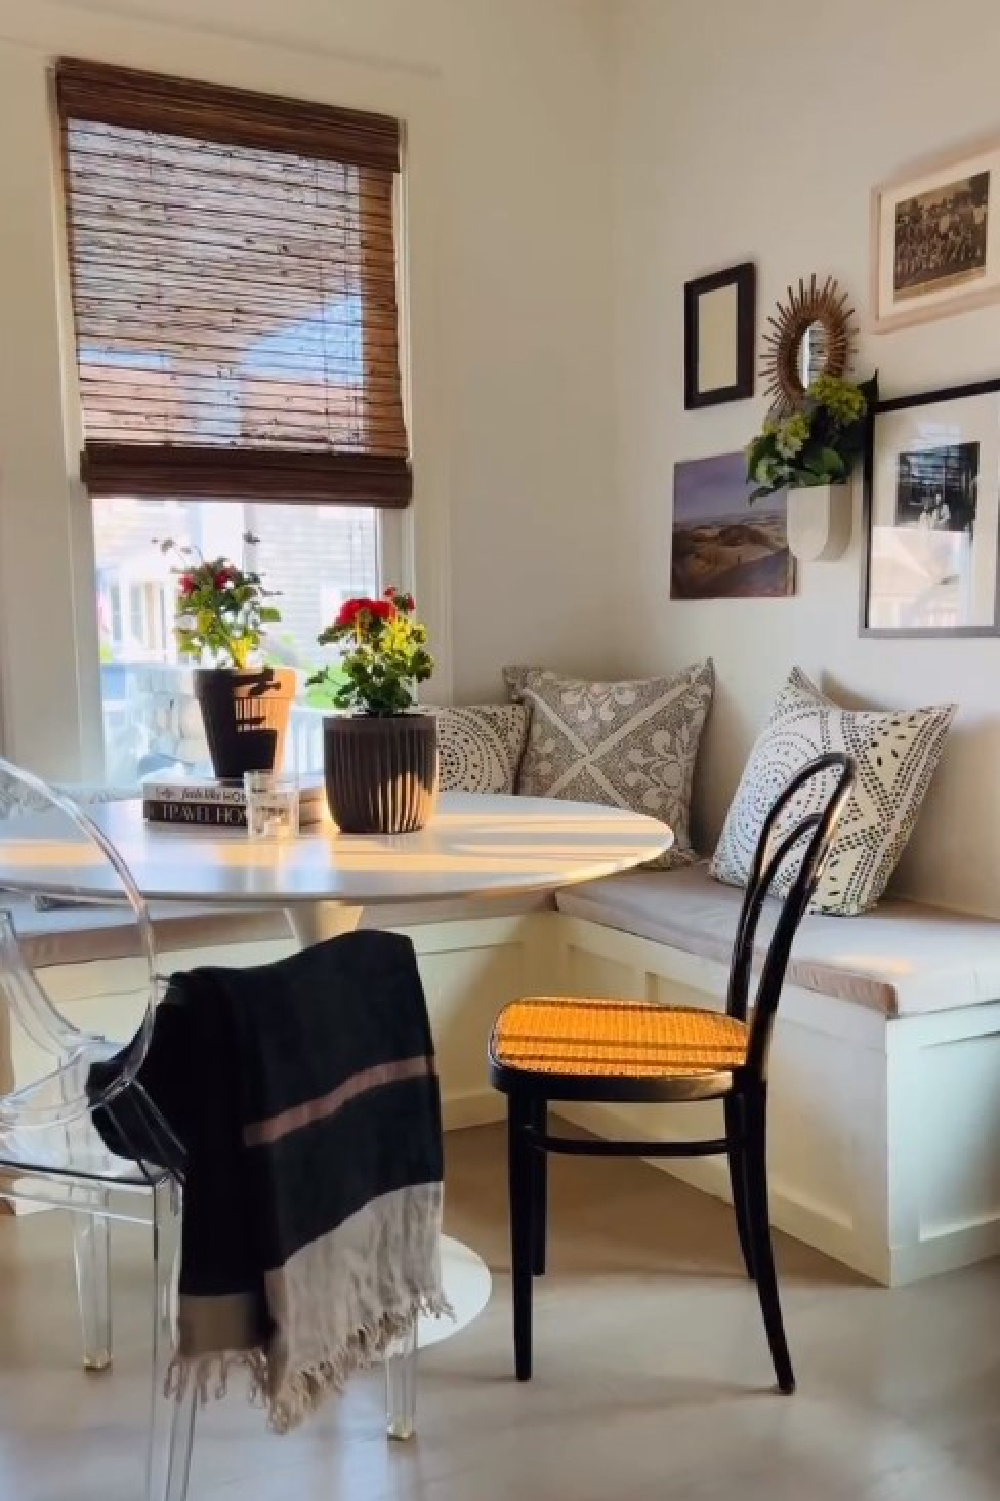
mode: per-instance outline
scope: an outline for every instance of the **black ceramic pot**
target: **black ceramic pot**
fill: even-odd
[[[343,715],[327,717],[324,722],[324,764],[326,791],[331,815],[342,832],[354,834],[403,834],[421,829],[431,816],[438,791],[436,721],[431,715],[407,714],[389,717]]]
[[[292,670],[263,668],[241,672],[231,669],[198,669],[194,671],[194,689],[201,711],[214,772],[217,778],[240,779],[245,771],[272,770],[281,766],[285,734],[295,691],[295,675]]]

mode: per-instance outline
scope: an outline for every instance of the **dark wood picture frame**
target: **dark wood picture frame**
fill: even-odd
[[[995,452],[1000,449],[1000,378],[878,400],[871,413],[863,467],[863,524],[859,624],[860,636],[887,639],[967,638],[1000,636],[1000,485],[997,462],[982,461],[981,447],[992,438]],[[981,397],[993,397],[997,408],[991,426],[982,428],[982,442],[963,436],[961,443],[950,440],[937,449],[920,449],[916,452],[952,453],[976,447],[975,493],[966,525],[970,539],[970,558],[977,522],[991,542],[982,555],[992,566],[992,588],[983,592],[992,604],[992,621],[968,625],[873,626],[869,623],[873,574],[872,558],[876,508],[876,467],[879,444],[879,419],[897,413],[950,403],[974,400]],[[903,502],[900,467],[897,461],[896,516],[892,530],[904,527],[897,514]],[[993,474],[993,494],[983,494],[982,479]],[[947,491],[938,490],[935,499],[945,502],[945,512],[949,512]],[[940,529],[954,533],[965,529],[948,521]],[[911,497],[908,504],[915,510],[918,501]]]
[[[755,341],[756,335],[756,267],[751,261],[684,283],[684,409],[695,409],[751,397],[754,392]],[[702,389],[699,377],[701,342],[701,299],[732,286],[736,288],[737,302],[734,336],[736,344],[734,352],[736,375],[735,382]]]

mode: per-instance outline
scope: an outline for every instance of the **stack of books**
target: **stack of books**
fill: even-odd
[[[142,788],[142,810],[144,819],[152,823],[182,826],[209,826],[217,828],[247,829],[246,793],[241,782],[176,775],[169,780],[147,781]],[[319,824],[325,815],[325,791],[322,776],[304,776],[299,781],[299,827]]]

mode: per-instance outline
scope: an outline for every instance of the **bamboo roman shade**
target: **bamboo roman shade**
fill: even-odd
[[[400,163],[400,127],[396,119],[65,59],[56,68],[56,91],[63,138],[72,288],[85,440],[82,472],[91,495],[324,502],[399,507],[410,499],[411,479],[400,375],[393,190]]]

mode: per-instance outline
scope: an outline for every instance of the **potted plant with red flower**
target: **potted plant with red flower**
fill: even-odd
[[[334,622],[319,635],[320,644],[342,649],[335,673],[326,667],[308,679],[309,684],[333,684],[332,701],[341,712],[324,720],[324,769],[330,812],[343,833],[406,833],[423,827],[432,811],[437,784],[436,720],[416,711],[416,686],[430,677],[433,669],[426,627],[415,618],[414,596],[391,585],[381,598],[357,597],[345,600]]]
[[[289,669],[274,669],[259,662],[265,627],[280,620],[280,610],[270,602],[276,593],[265,588],[260,574],[222,557],[205,558],[199,549],[166,540],[159,543],[162,552],[177,556],[174,633],[180,657],[198,662],[193,676],[215,774],[221,778],[239,778],[248,770],[270,770],[280,763],[291,703],[295,694],[295,673]],[[259,540],[247,531],[242,539],[249,547]]]

